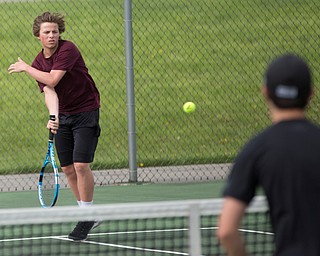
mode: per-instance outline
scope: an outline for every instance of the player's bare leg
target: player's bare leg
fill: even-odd
[[[88,163],[74,163],[74,167],[76,172],[77,178],[77,184],[80,197],[80,198],[82,202],[92,202],[93,200],[94,186],[94,178],[92,172],[90,168],[90,164]]]
[[[65,175],[68,181],[68,183],[74,195],[78,202],[79,200],[80,202],[80,196],[79,192],[78,187],[77,175],[73,164],[61,168]]]
[[[91,206],[93,202],[94,182],[94,178],[92,172],[90,168],[90,164],[86,163],[74,163],[74,166],[77,177],[78,192],[79,192],[81,202],[80,206],[82,207]],[[72,232],[68,236],[68,238],[77,241],[82,241],[86,239],[90,231],[94,228],[100,225],[101,221],[97,220],[95,221],[80,221],[76,226]]]

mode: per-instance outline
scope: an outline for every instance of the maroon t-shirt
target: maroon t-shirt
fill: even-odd
[[[60,70],[67,71],[63,77],[55,87],[55,90],[59,99],[59,113],[66,114],[76,114],[78,113],[92,111],[100,107],[100,98],[99,93],[92,78],[89,74],[86,66],[80,52],[72,42],[64,40],[59,40],[59,44],[57,49],[51,57],[45,58],[43,54],[43,50],[39,53],[33,62],[32,67],[45,72],[49,72],[52,70]],[[38,81],[37,80],[41,93],[46,85]]]

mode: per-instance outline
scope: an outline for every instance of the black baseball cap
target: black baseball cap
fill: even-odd
[[[303,59],[298,56],[291,54],[286,54],[274,60],[269,66],[266,72],[265,77],[265,86],[267,87],[269,96],[276,106],[280,108],[304,108],[308,102],[309,97],[312,89],[311,84],[311,73],[309,68],[307,64]]]

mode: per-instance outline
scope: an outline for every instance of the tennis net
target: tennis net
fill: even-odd
[[[34,255],[75,255],[79,256],[84,255],[137,255],[141,256],[152,255],[190,255],[195,256],[206,255],[224,255],[215,236],[217,225],[217,217],[220,212],[222,204],[222,199],[212,199],[210,200],[192,200],[161,202],[100,205],[85,209],[76,207],[56,207],[49,209],[32,208],[26,209],[6,209],[0,211],[0,255],[13,256]],[[249,249],[252,255],[273,255],[273,237],[268,219],[266,203],[264,197],[257,197],[249,208],[241,229],[244,235]],[[73,242],[67,238],[68,233],[73,229],[77,221],[87,221],[89,220],[103,220],[102,224],[90,233],[87,240],[82,242]]]

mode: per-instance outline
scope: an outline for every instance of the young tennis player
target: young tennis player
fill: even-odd
[[[93,202],[94,184],[94,180],[90,165],[93,160],[100,133],[99,118],[100,97],[94,81],[90,75],[81,54],[76,46],[71,42],[66,40],[62,40],[60,36],[65,30],[65,23],[63,15],[49,12],[46,12],[35,18],[33,25],[33,34],[41,41],[42,49],[34,60],[31,66],[27,64],[20,58],[8,68],[9,73],[25,72],[37,81],[41,92],[44,92],[45,102],[50,115],[54,115],[57,119],[54,121],[49,120],[47,126],[55,134],[55,143],[61,167],[68,180],[69,185],[80,206],[85,207],[92,206]],[[68,238],[79,241],[86,239],[89,232],[98,223],[94,222],[79,222],[75,229],[70,234]]]
[[[264,85],[262,90],[267,102],[273,124],[250,141],[238,155],[227,182],[224,192],[224,203],[219,222],[219,228],[217,232],[217,236],[228,255],[242,256],[247,254],[243,239],[238,230],[246,208],[254,196],[257,186],[263,187],[269,205],[271,222],[275,236],[275,256],[299,256],[304,255],[313,256],[320,255],[320,248],[319,237],[320,223],[319,219],[320,211],[320,128],[306,119],[305,109],[312,95],[311,73],[307,64],[299,56],[288,54],[276,59],[271,63],[266,72]]]

